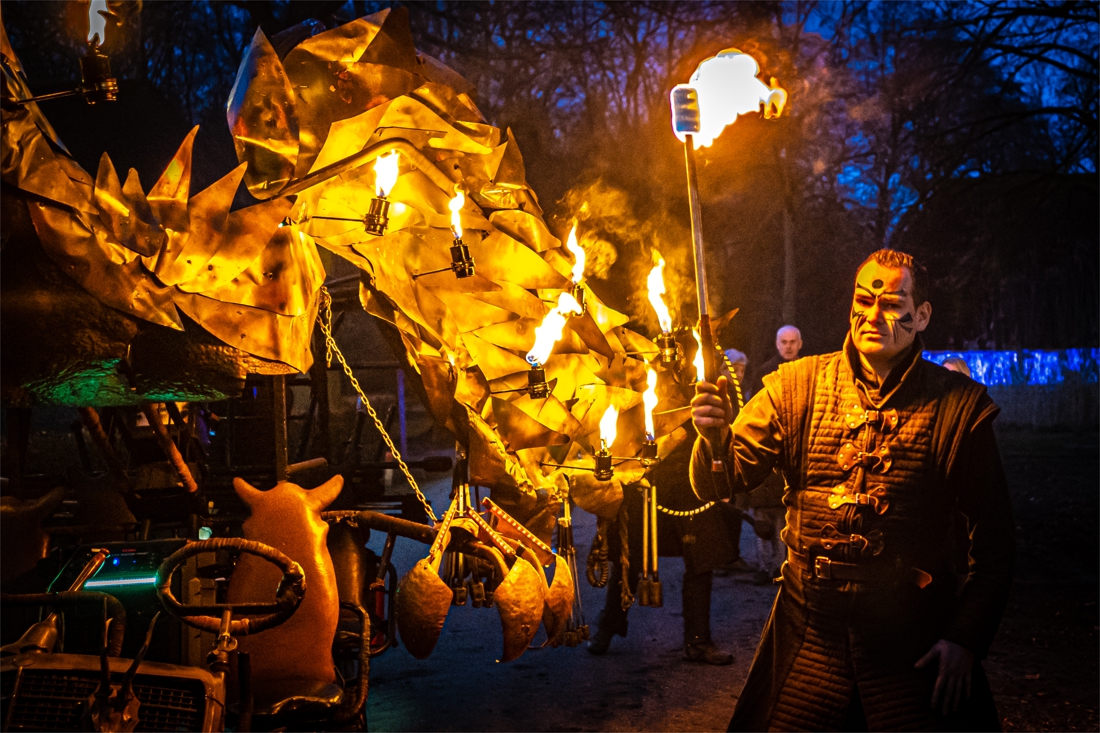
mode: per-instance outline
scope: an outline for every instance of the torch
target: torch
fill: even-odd
[[[659,253],[654,248],[653,254],[656,264],[650,272],[647,280],[648,296],[651,304],[656,312],[662,333],[657,338],[657,345],[659,349],[659,359],[662,364],[669,365],[675,363],[678,357],[678,344],[671,333],[672,325],[670,313],[662,297],[666,292],[663,274],[665,262]]]
[[[563,291],[559,296],[556,306],[549,311],[540,325],[535,329],[535,344],[525,357],[531,368],[528,373],[528,386],[526,390],[531,398],[542,399],[549,395],[549,386],[546,380],[544,365],[549,357],[554,345],[562,336],[568,316],[584,312],[581,306],[569,291]]]
[[[376,196],[371,200],[368,212],[364,218],[365,229],[368,233],[377,236],[384,236],[389,217],[390,202],[386,197],[396,183],[399,174],[398,163],[398,154],[395,150],[392,154],[377,157],[374,167],[376,178],[375,186]]]
[[[642,481],[639,487],[643,495],[643,571],[638,586],[637,597],[640,606],[660,607],[663,605],[663,593],[658,574],[657,523],[657,504],[656,485],[647,479]],[[657,463],[658,456],[653,413],[658,401],[656,392],[657,380],[657,372],[649,368],[647,372],[647,388],[643,396],[646,436],[640,455],[641,462],[648,469]]]
[[[647,388],[643,396],[643,403],[645,423],[646,439],[641,448],[640,459],[644,465],[651,465],[657,462],[658,455],[655,431],[655,424],[653,414],[658,402],[656,391],[658,376],[655,370],[649,369],[647,373]]]
[[[760,68],[754,58],[735,49],[727,49],[701,63],[687,84],[676,85],[671,92],[672,122],[674,132],[684,144],[699,315],[699,334],[705,380],[713,383],[717,381],[717,362],[709,314],[708,297],[695,152],[696,137],[701,147],[708,147],[726,126],[735,122],[738,115],[760,110],[763,105],[765,118],[778,117],[786,103],[787,93],[777,86],[773,77],[771,88],[755,77]],[[715,472],[724,470],[723,462],[715,460],[711,466]]]
[[[90,106],[98,102],[117,101],[118,84],[111,71],[109,57],[99,50],[105,38],[105,29],[108,18],[117,25],[120,21],[117,15],[109,9],[106,0],[90,0],[88,18],[87,50],[80,60],[82,81],[81,86],[71,90],[41,95],[13,101],[13,103],[20,106],[33,103],[81,95]]]
[[[465,196],[458,184],[455,184],[455,196],[449,201],[448,206],[451,212],[451,226],[453,237],[453,243],[450,249],[452,261],[451,266],[412,275],[414,280],[424,276],[444,272],[449,270],[454,272],[456,278],[461,279],[472,277],[475,273],[475,263],[467,245],[462,241],[463,231],[460,219],[460,212],[465,204]]]
[[[695,147],[697,140],[700,147],[708,147],[725,127],[735,122],[737,116],[764,108],[765,118],[779,117],[786,101],[786,92],[777,86],[773,77],[771,88],[755,77],[760,68],[754,58],[735,49],[727,49],[701,63],[687,84],[676,85],[671,92],[672,121],[675,134],[684,143],[699,313],[699,335],[705,347],[703,356],[707,381],[717,380],[717,363],[710,320],[696,164]]]
[[[617,428],[618,410],[613,406],[609,406],[602,417],[599,424],[600,436],[600,448],[594,455],[595,460],[594,477],[599,481],[609,481],[613,476],[612,455],[610,448],[616,438]]]

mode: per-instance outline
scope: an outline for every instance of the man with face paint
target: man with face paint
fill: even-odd
[[[735,730],[998,730],[999,721],[982,665],[1007,601],[1015,555],[1011,509],[992,424],[998,410],[982,385],[923,359],[921,337],[932,315],[924,271],[908,254],[880,249],[857,270],[848,332],[842,351],[788,362],[764,379],[764,387],[734,419],[722,384],[698,383],[691,410],[698,433],[691,471],[692,485],[700,499],[724,499],[757,486],[777,466],[786,476],[787,525],[782,537],[789,548],[780,589],[729,728]],[[969,532],[969,572],[960,590],[951,569],[952,515],[965,516]]]

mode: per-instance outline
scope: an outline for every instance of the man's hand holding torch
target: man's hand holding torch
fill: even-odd
[[[727,388],[727,377],[723,375],[717,378],[717,384],[706,381],[696,382],[696,393],[691,402],[691,411],[693,423],[700,436],[707,442],[711,456],[717,459],[724,457],[726,440],[734,417],[732,405]]]

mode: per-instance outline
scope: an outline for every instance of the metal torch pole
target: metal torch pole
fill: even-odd
[[[701,207],[699,199],[695,152],[693,135],[685,135],[684,149],[687,174],[692,237],[699,312],[699,333],[703,357],[705,380],[716,384],[718,375],[716,355],[713,347],[714,343],[709,313],[707,284],[701,216]]]
[[[701,206],[699,200],[695,152],[693,135],[686,134],[684,147],[688,184],[689,202],[699,314],[699,338],[703,361],[705,381],[717,384],[718,370],[708,306],[708,289],[706,276],[701,217]],[[712,463],[712,473],[724,473],[725,468],[723,460],[715,459]]]

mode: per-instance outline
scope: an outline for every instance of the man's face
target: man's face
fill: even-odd
[[[776,343],[777,350],[782,359],[789,361],[797,359],[802,345],[802,341],[799,332],[795,329],[783,329],[777,334]]]
[[[905,352],[913,342],[917,334],[927,327],[931,312],[931,303],[925,302],[918,307],[914,305],[912,294],[912,276],[908,269],[886,267],[872,260],[863,267],[857,275],[850,318],[850,332],[855,348],[868,358],[888,361]]]

